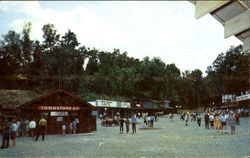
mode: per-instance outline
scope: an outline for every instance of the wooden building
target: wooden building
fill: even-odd
[[[77,122],[77,133],[87,133],[92,131],[96,131],[96,116],[93,114],[96,108],[87,102],[78,97],[71,94],[61,89],[59,89],[36,98],[26,103],[19,106],[17,110],[18,114],[20,118],[28,118],[29,120],[33,119],[39,119],[42,115],[47,121],[47,134],[57,134],[61,133],[61,128],[64,123],[69,130],[70,123],[74,120],[78,121]]]

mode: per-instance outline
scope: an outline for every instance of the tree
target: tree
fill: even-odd
[[[10,31],[6,34],[2,35],[2,39],[0,43],[0,60],[1,66],[0,70],[1,76],[4,75],[10,76],[13,75],[18,75],[16,74],[20,73],[20,69],[22,64],[21,47],[21,41],[20,34],[19,34],[14,31]]]
[[[53,24],[49,24],[49,23],[45,25],[44,25],[42,29],[44,34],[43,33],[44,42],[43,40],[43,45],[46,50],[50,50],[54,48],[56,46],[58,46],[60,38],[60,36],[61,35],[57,34],[57,30],[56,30],[54,25]]]
[[[240,92],[248,91],[249,87],[249,52],[243,52],[242,49],[242,45],[240,45],[236,47],[232,47],[224,53],[219,54],[218,56],[215,60],[212,65],[207,68],[207,77],[205,78],[209,95],[209,96],[213,101],[211,102],[216,102],[218,105],[221,101],[221,98],[222,94],[231,94],[240,95]]]

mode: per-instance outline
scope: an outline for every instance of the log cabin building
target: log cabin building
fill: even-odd
[[[96,130],[96,116],[93,114],[96,108],[87,102],[78,97],[71,94],[61,89],[56,89],[58,90],[53,91],[41,96],[21,105],[17,109],[17,113],[20,118],[36,119],[36,120],[44,116],[47,121],[47,134],[57,134],[61,133],[62,125],[65,124],[68,130],[71,122],[75,119],[77,123],[77,133],[88,133]]]

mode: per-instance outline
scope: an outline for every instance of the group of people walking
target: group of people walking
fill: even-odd
[[[154,122],[159,120],[158,119],[156,116],[152,115],[151,116],[149,115],[150,116],[145,115],[144,118],[144,122],[143,127],[153,127],[154,126]]]
[[[126,133],[130,133],[129,132],[130,127],[129,129],[131,123],[132,125],[132,134],[135,134],[136,132],[136,126],[137,120],[136,116],[134,116],[131,118],[131,122],[130,119],[127,117],[125,121],[123,118],[120,118],[119,121],[120,133],[122,134],[124,130],[124,122],[126,126]]]
[[[236,125],[239,125],[239,114],[237,112],[233,112],[227,113],[228,112],[215,113],[211,113],[207,112],[205,115],[205,125],[206,129],[209,129],[209,125],[210,125],[210,129],[214,129],[215,128],[217,132],[217,134],[221,133],[221,134],[225,133],[224,134],[228,133],[227,130],[227,128],[228,124],[231,128],[231,134],[235,134],[236,130]]]
[[[216,129],[216,133],[219,134],[219,133],[224,134],[228,133],[227,130],[227,129],[228,124],[231,128],[231,134],[235,134],[236,129],[236,125],[239,125],[240,123],[239,119],[240,115],[237,111],[230,111],[218,110],[216,111],[206,111],[204,115],[205,130],[206,129]],[[185,120],[185,126],[188,126],[189,118],[190,116],[192,119],[192,121],[197,121],[198,126],[200,127],[201,125],[202,119],[201,115],[197,113],[196,115],[195,113],[189,114],[187,111],[186,113],[182,113],[180,118],[183,120]]]

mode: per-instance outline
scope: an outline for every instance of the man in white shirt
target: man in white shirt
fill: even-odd
[[[33,118],[31,122],[30,120],[29,127],[29,129],[31,137],[33,138],[35,136],[34,133],[36,127],[36,123]]]
[[[210,128],[214,129],[214,116],[211,112],[211,114],[209,114]]]
[[[227,125],[227,122],[228,116],[224,115],[226,114],[224,112],[223,115],[221,117],[222,129],[222,133],[224,129],[224,133],[227,133],[226,129]]]

